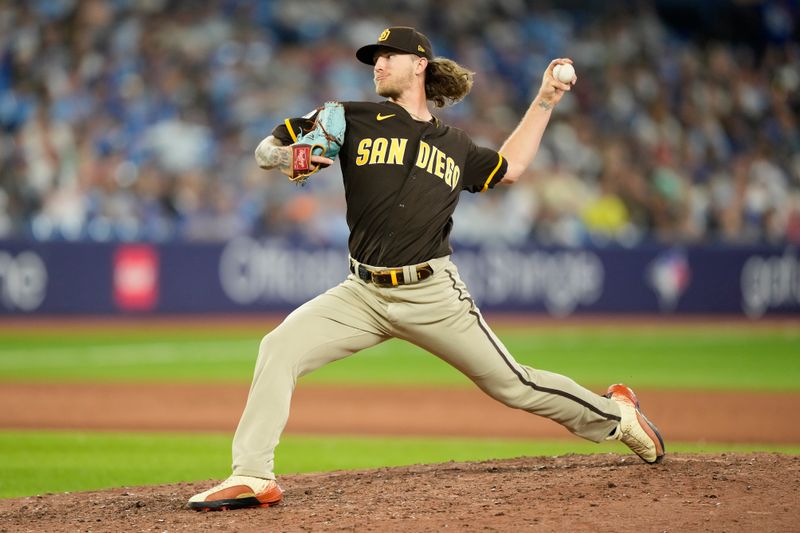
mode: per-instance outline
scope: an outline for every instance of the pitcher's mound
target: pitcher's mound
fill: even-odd
[[[585,456],[535,457],[468,463],[449,463],[368,470],[282,476],[279,481],[285,490],[285,501],[277,507],[201,514],[184,508],[190,495],[208,488],[214,481],[199,482],[0,500],[0,531],[170,531],[415,531],[472,530],[507,531],[795,531],[800,520],[800,457],[766,453],[730,454],[668,454],[662,465],[646,465],[636,457],[610,454]]]

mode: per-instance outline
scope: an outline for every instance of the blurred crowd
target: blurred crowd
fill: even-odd
[[[375,100],[371,68],[356,62],[353,51],[391,25],[414,25],[431,37],[436,54],[452,58],[476,72],[474,89],[464,102],[433,113],[468,132],[478,144],[497,148],[514,127],[540,86],[542,73],[552,57],[572,57],[579,83],[557,108],[534,165],[516,186],[482,194],[462,194],[453,236],[464,243],[536,241],[571,246],[638,243],[653,240],[675,243],[800,243],[800,48],[797,37],[795,2],[762,2],[762,43],[692,39],[666,24],[650,2],[619,3],[621,7],[563,10],[519,0],[474,0],[467,10],[461,0],[356,0],[345,4],[331,0],[217,0],[195,1],[139,0],[36,0],[0,3],[0,238],[71,240],[222,241],[237,235],[283,235],[318,243],[346,243],[342,184],[338,164],[312,177],[307,187],[295,187],[281,173],[259,171],[251,155],[258,142],[287,117],[304,115],[327,100]]]

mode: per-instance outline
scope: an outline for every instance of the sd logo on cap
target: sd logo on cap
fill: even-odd
[[[364,46],[357,50],[356,55],[357,59],[363,63],[370,65],[374,65],[374,56],[376,51],[381,48],[394,50],[427,58],[429,60],[433,59],[433,53],[431,44],[428,38],[423,34],[410,27],[404,27],[403,26],[386,28],[379,36],[376,43]]]

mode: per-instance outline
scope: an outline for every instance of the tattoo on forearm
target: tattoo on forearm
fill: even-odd
[[[277,147],[273,152],[276,163],[275,165],[282,168],[289,168],[291,165],[291,148],[287,147]]]
[[[543,100],[539,100],[538,105],[540,107],[544,109],[544,110],[548,110],[552,109],[553,106],[549,103]]]
[[[291,148],[287,147],[275,146],[269,143],[263,143],[257,151],[257,161],[260,167],[270,169],[278,167],[287,168],[291,167]]]

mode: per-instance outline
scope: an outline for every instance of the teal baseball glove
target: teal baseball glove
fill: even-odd
[[[310,160],[311,155],[323,156],[335,160],[344,141],[346,126],[345,114],[343,105],[338,102],[326,102],[317,114],[313,128],[309,131],[297,138],[297,142],[292,145],[292,172],[290,180],[302,183],[311,175],[322,169],[322,165],[313,165]]]

